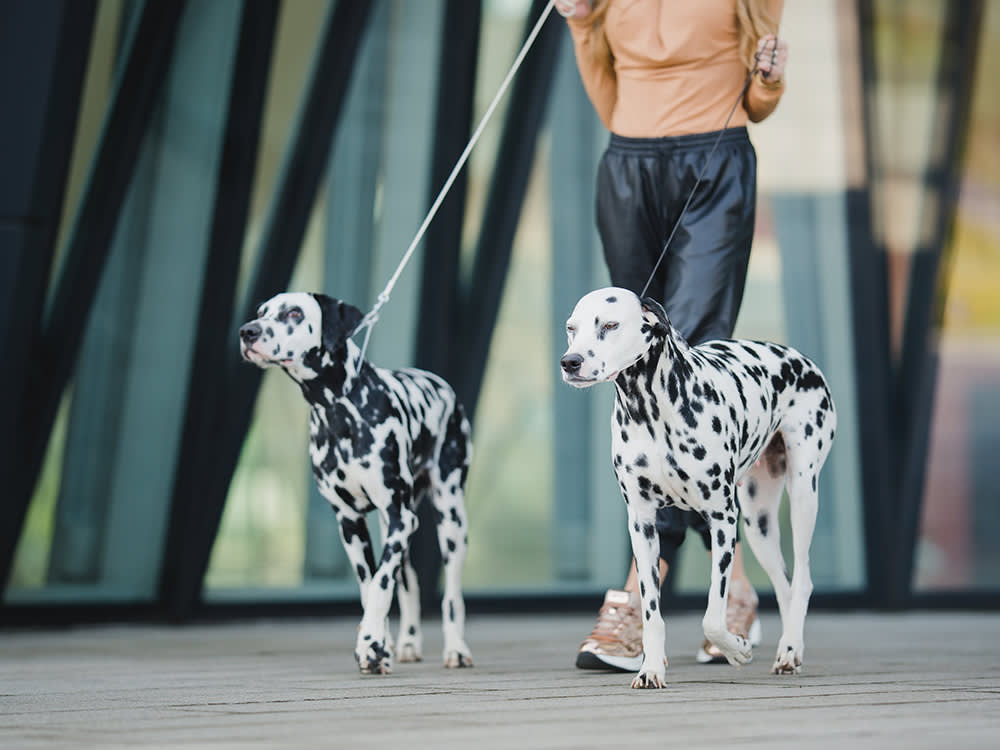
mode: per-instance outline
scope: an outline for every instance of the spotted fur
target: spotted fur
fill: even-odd
[[[808,554],[818,506],[818,477],[833,442],[837,415],[827,382],[816,365],[796,350],[775,344],[737,340],[711,341],[692,348],[670,324],[661,305],[624,289],[610,288],[589,293],[578,302],[567,324],[569,348],[560,361],[564,382],[580,388],[603,382],[615,383],[616,401],[611,421],[613,465],[624,498],[642,598],[644,661],[632,687],[663,687],[665,676],[665,633],[659,599],[659,540],[655,530],[655,510],[665,504],[693,510],[705,517],[711,532],[713,565],[703,631],[734,666],[750,662],[750,643],[726,629],[727,593],[740,513],[744,521],[744,535],[774,585],[783,628],[772,673],[798,673],[804,652],[803,628],[812,587]],[[778,509],[785,486],[789,493],[794,552],[793,576],[789,579],[779,543]]]
[[[240,327],[242,357],[262,368],[279,366],[299,385],[310,408],[310,452],[315,480],[336,514],[341,538],[359,582],[363,614],[354,652],[362,673],[390,673],[394,649],[399,661],[419,661],[423,657],[418,583],[409,559],[409,542],[417,526],[416,506],[426,493],[433,505],[444,568],[443,625],[445,667],[461,667],[473,664],[464,636],[464,603],[461,591],[461,570],[467,549],[467,523],[464,504],[464,487],[472,450],[469,423],[449,384],[434,374],[417,369],[389,370],[375,367],[361,357],[360,349],[350,338],[363,315],[357,308],[321,294],[283,293],[259,306],[257,319]],[[377,509],[384,542],[377,562],[364,514]],[[398,644],[395,650],[386,623],[395,591],[399,603],[400,621]]]

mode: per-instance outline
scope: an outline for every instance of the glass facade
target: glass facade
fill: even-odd
[[[748,127],[758,155],[758,216],[746,292],[735,336],[788,343],[814,359],[829,377],[838,413],[838,435],[820,481],[820,507],[811,553],[812,578],[818,592],[858,591],[865,586],[865,560],[859,540],[863,534],[858,435],[860,428],[854,381],[854,340],[844,311],[850,308],[849,253],[845,196],[857,178],[850,148],[862,123],[849,114],[858,111],[859,87],[855,84],[857,48],[856,18],[843,12],[843,3],[831,2],[787,3],[779,32],[789,40],[788,86],[777,109],[766,121]],[[697,540],[682,547],[679,586],[692,593],[704,591],[709,579],[709,558]],[[768,591],[771,583],[750,554],[746,556],[748,573],[757,588]],[[786,559],[790,559],[791,537],[787,516],[783,518],[782,538]]]
[[[190,2],[180,19],[169,71],[132,175],[69,386],[65,389],[4,588],[4,604],[153,603],[162,595],[172,515],[181,456],[206,266],[213,253],[211,210],[216,197],[243,15],[252,2]],[[887,249],[893,357],[902,355],[911,259],[934,241],[933,218],[949,211],[948,194],[928,189],[925,175],[950,153],[942,144],[939,71],[950,52],[941,37],[949,19],[945,2],[847,4],[833,0],[787,3],[780,31],[791,47],[788,90],[774,116],[750,129],[759,164],[757,230],[737,336],[789,343],[818,361],[831,381],[839,413],[839,436],[822,479],[812,562],[816,594],[868,594],[873,584],[866,544],[873,494],[865,482],[863,372],[858,351],[850,195],[870,198],[874,244]],[[565,319],[581,294],[608,283],[593,216],[595,170],[607,138],[580,84],[567,34],[562,36],[473,420],[476,453],[467,488],[470,548],[464,579],[470,597],[598,594],[623,582],[630,555],[624,510],[609,461],[611,389],[569,390],[558,377]],[[1000,441],[1000,313],[993,293],[1000,281],[1000,114],[988,84],[1000,70],[1000,9],[987,2],[976,26],[978,46],[956,212],[945,238],[933,351],[937,365],[912,581],[914,591],[996,591],[998,502],[987,468]],[[325,292],[369,310],[414,236],[434,195],[435,105],[447,83],[439,68],[446,15],[454,4],[441,0],[378,0],[371,5],[319,190],[314,197],[289,289]],[[357,601],[357,588],[330,510],[314,486],[307,458],[308,414],[298,388],[279,371],[265,374],[231,480],[203,580],[204,602]],[[239,266],[226,367],[239,367],[235,317],[248,299],[306,100],[338,1],[305,0],[280,4],[265,91],[262,126]],[[127,0],[99,0],[57,247],[68,243],[120,72],[144,4]],[[479,27],[473,120],[484,114],[533,20],[530,0],[485,0]],[[400,367],[415,363],[424,249],[421,245],[381,313],[367,355],[381,366]],[[476,264],[477,237],[490,230],[488,205],[504,118],[517,117],[506,97],[469,160],[458,279],[468,286]],[[709,558],[694,536],[682,549],[674,588],[681,594],[703,595]],[[763,592],[770,584],[749,554],[748,573]],[[874,46],[877,76],[863,70],[864,44]]]
[[[1000,67],[1000,7],[993,1],[984,4],[977,63],[973,70],[966,154],[961,166],[961,180],[953,229],[946,250],[941,326],[935,341],[939,366],[929,440],[926,480],[915,563],[915,588],[925,592],[995,589],[1000,566],[1000,552],[995,541],[1000,530],[1000,493],[991,479],[993,463],[1000,448],[1000,310],[996,296],[1000,283],[1000,110],[990,82]]]

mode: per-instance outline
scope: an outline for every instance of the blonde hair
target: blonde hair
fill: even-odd
[[[769,34],[777,34],[777,20],[772,18],[768,10],[766,0],[736,0],[736,14],[739,31],[739,57],[748,71],[754,68],[756,48],[759,39]],[[590,53],[593,59],[609,72],[613,72],[614,58],[605,33],[605,19],[611,0],[593,0],[590,18],[592,22],[588,38]]]

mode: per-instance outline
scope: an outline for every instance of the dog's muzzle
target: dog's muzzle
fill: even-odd
[[[578,354],[567,354],[562,358],[560,363],[563,371],[566,375],[573,376],[577,376],[585,358]]]
[[[247,353],[260,338],[263,332],[261,325],[255,321],[243,325],[239,330],[239,334],[242,344],[242,351],[245,358]]]
[[[564,383],[565,382],[576,387],[586,387],[595,383],[594,379],[582,377],[579,372],[585,361],[584,357],[579,354],[566,354],[560,361]]]
[[[251,322],[242,326],[239,330],[240,337],[244,344],[248,346],[256,342],[260,337],[262,333],[262,328],[260,324],[256,322]]]

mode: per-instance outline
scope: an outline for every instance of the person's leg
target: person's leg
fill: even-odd
[[[667,222],[672,226],[678,219],[699,174],[703,175],[657,274],[656,289],[661,290],[665,309],[672,324],[692,345],[732,336],[743,297],[755,222],[756,192],[756,155],[743,130],[726,133],[713,154],[712,148],[716,134],[707,134],[696,138],[690,147],[681,147],[663,162],[663,181],[676,181],[670,193],[680,196],[668,209]],[[742,543],[736,542],[727,607],[728,630],[748,637],[755,646],[761,637],[757,615],[757,596],[747,576],[743,562]],[[701,535],[707,550],[711,549],[707,523],[698,514],[690,513],[687,526]],[[702,663],[726,661],[720,652],[706,640],[696,658]]]
[[[672,186],[662,184],[663,139],[632,139],[612,136],[610,144],[601,161],[597,178],[596,217],[605,257],[613,285],[640,294],[650,279],[670,228],[662,204],[668,198],[663,193]],[[690,514],[673,507],[665,507],[657,510],[656,525],[660,540],[660,557],[670,562],[684,539]]]
[[[665,229],[661,207],[652,201],[659,198],[658,172],[659,158],[656,148],[641,139],[628,139],[612,136],[611,142],[599,164],[595,205],[596,220],[605,260],[613,286],[624,288],[639,294],[646,284],[660,251]]]
[[[605,257],[613,285],[640,293],[645,285],[661,248],[664,229],[660,207],[649,202],[658,194],[657,175],[659,156],[655,149],[647,143],[614,137],[601,161],[597,178],[596,215]],[[637,577],[633,559],[623,589],[608,589],[592,633],[582,642],[577,655],[576,667],[588,669],[614,669],[637,672],[642,663],[642,625]],[[684,515],[672,507],[657,512],[657,527],[660,533],[661,556],[659,566],[661,583],[668,569],[668,563],[683,540],[686,528]]]
[[[671,227],[681,220],[649,292],[661,296],[664,308],[673,326],[692,345],[732,336],[743,297],[754,229],[756,202],[756,156],[742,128],[726,135],[713,154],[714,133],[701,135],[688,147],[677,148],[662,164],[661,180],[675,183],[671,192],[676,198],[665,210],[665,222]],[[695,193],[681,218],[681,213],[693,188]]]
[[[632,592],[639,592],[638,577],[634,558],[633,558],[626,581],[623,587],[625,591]],[[661,583],[664,580],[669,568],[668,562],[661,557],[659,561],[659,574]]]

